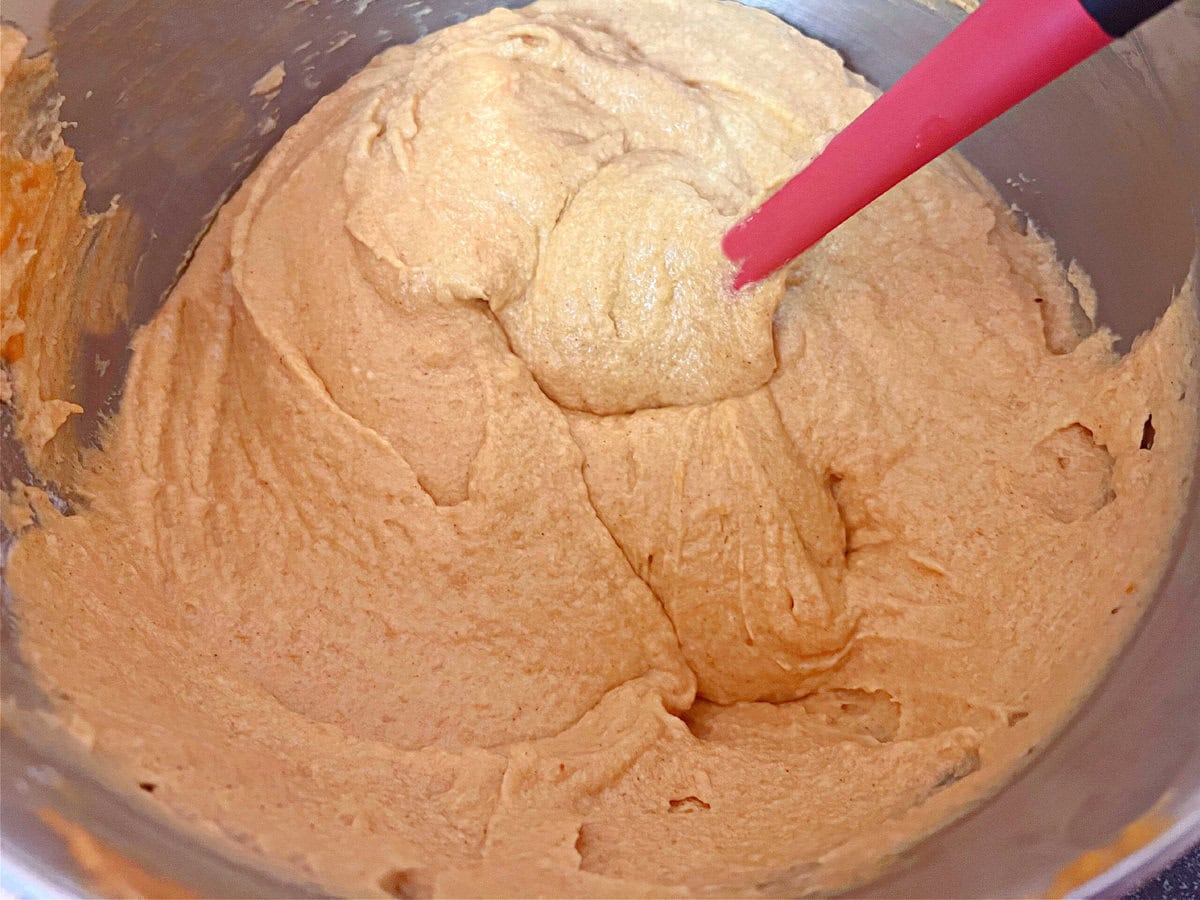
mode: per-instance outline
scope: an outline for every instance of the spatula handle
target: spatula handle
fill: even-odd
[[[860,116],[834,138],[806,168],[725,236],[724,252],[739,268],[734,284],[737,288],[765,277],[823,238],[827,233],[909,175],[1172,1],[1164,0],[987,0]]]
[[[1107,34],[1115,38],[1123,36],[1140,24],[1176,1],[1174,0],[1079,0],[1082,6]]]

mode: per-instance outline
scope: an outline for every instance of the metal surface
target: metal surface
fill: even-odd
[[[104,209],[114,193],[146,223],[147,244],[133,281],[133,329],[151,316],[212,211],[289,125],[386,45],[409,40],[497,4],[481,0],[321,0],[317,3],[166,0],[15,0],[3,11],[36,29],[45,21],[58,59],[64,118],[79,123],[68,135],[84,164],[91,208]],[[1113,840],[1125,825],[1162,800],[1176,826],[1081,889],[1083,894],[1112,897],[1134,887],[1200,839],[1200,520],[1194,495],[1191,516],[1180,536],[1175,565],[1138,634],[1086,706],[1059,738],[996,798],[911,851],[891,876],[865,890],[872,897],[998,897],[1042,894],[1057,871],[1083,851]],[[963,149],[1006,197],[1056,240],[1064,260],[1077,259],[1099,290],[1102,320],[1130,338],[1150,326],[1185,279],[1200,233],[1200,0],[1187,0],[978,134]],[[208,835],[200,836],[162,820],[149,797],[114,786],[64,735],[39,718],[8,714],[44,705],[16,653],[15,626],[5,597],[3,648],[4,726],[2,764],[4,889],[32,895],[89,893],[85,876],[43,816],[47,808],[83,825],[99,843],[156,873],[211,896],[300,896],[316,890],[287,882]],[[882,87],[892,82],[963,14],[955,5],[897,0],[754,0],[842,51],[851,66]],[[82,378],[85,432],[118,403],[128,330],[96,349],[116,357],[105,378]],[[251,97],[250,86],[279,60],[289,73],[277,98]]]

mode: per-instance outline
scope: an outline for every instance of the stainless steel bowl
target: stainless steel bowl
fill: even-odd
[[[3,10],[57,56],[64,119],[78,123],[67,135],[84,163],[90,208],[104,209],[114,194],[144,223],[142,256],[131,277],[132,314],[129,327],[103,340],[103,352],[116,357],[106,374],[80,373],[81,430],[87,439],[101,414],[118,406],[129,333],[151,317],[212,211],[289,125],[386,45],[411,40],[498,4],[484,0],[298,0],[249,3],[238,0],[8,0]],[[1193,491],[1190,515],[1179,536],[1175,562],[1140,630],[1093,696],[1057,740],[996,798],[909,852],[889,877],[858,893],[878,897],[1000,897],[1044,894],[1055,873],[1085,850],[1112,841],[1130,821],[1156,806],[1174,825],[1078,890],[1082,896],[1119,896],[1200,841],[1200,507]],[[1185,0],[968,141],[963,150],[1011,202],[1056,240],[1064,261],[1078,260],[1099,290],[1102,321],[1129,338],[1150,327],[1193,266],[1200,233],[1200,0]],[[118,789],[48,721],[11,712],[46,706],[16,652],[15,625],[6,595],[3,640],[3,887],[13,894],[91,894],[89,861],[109,855],[203,895],[299,896],[320,892],[316,886],[295,884],[208,833],[187,831],[162,817],[150,800]],[[959,4],[897,0],[753,0],[842,51],[851,66],[882,87],[891,83],[964,14]],[[276,60],[286,62],[288,77],[275,100],[250,95],[250,87]],[[21,474],[10,440],[5,448],[5,479]]]

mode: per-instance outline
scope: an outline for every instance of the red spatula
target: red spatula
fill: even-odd
[[[734,284],[739,288],[773,273],[897,183],[1045,85],[1173,2],[1169,0],[987,0],[832,141],[808,166],[725,236],[723,249],[738,268]]]

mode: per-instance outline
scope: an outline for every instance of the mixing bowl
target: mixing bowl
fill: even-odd
[[[32,36],[31,49],[54,48],[68,139],[83,162],[89,208],[105,209],[115,194],[140,224],[141,246],[129,278],[130,320],[109,335],[67,336],[85,342],[81,359],[110,358],[108,368],[86,365],[77,377],[80,438],[93,441],[100,416],[118,407],[130,333],[152,316],[211,214],[289,125],[388,44],[406,42],[497,5],[487,0],[205,0],[9,0],[3,10]],[[1153,809],[1171,825],[1077,890],[1081,895],[1112,896],[1133,888],[1200,840],[1200,507],[1194,490],[1170,570],[1138,632],[1075,719],[1002,793],[907,853],[888,877],[855,894],[879,897],[994,897],[1042,895],[1062,868],[1086,850],[1112,842],[1127,824]],[[1098,289],[1101,320],[1128,339],[1151,326],[1195,265],[1200,208],[1200,0],[1185,0],[981,132],[961,149],[1009,201],[1055,241],[1064,262],[1077,260]],[[57,729],[17,649],[17,626],[6,591],[3,638],[3,855],[4,889],[14,893],[166,892],[177,889],[215,896],[297,896],[320,893],[207,833],[187,829],[166,818],[149,797],[119,786]],[[840,50],[851,67],[885,88],[964,15],[962,4],[892,0],[755,0],[799,28]],[[5,419],[4,480],[27,475]],[[252,88],[277,61],[288,73],[278,94]]]

